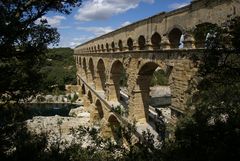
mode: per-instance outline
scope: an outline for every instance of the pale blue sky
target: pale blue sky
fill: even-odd
[[[48,21],[53,27],[57,27],[59,32],[61,36],[59,47],[73,47],[103,34],[114,30],[123,26],[137,21],[151,16],[164,11],[169,11],[189,4],[191,0],[83,0],[83,5],[79,8],[75,8],[70,15],[57,15],[53,13],[50,13],[45,17]]]

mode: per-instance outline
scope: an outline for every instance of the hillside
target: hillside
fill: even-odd
[[[73,50],[70,48],[55,48],[53,49],[49,49],[49,51],[46,55],[47,59],[46,63],[42,69],[41,70],[45,78],[43,83],[46,89],[46,92],[52,92],[60,90],[60,91],[64,90],[66,84],[76,84],[76,71],[75,62],[73,56]]]

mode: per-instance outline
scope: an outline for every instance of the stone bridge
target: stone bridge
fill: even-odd
[[[195,0],[189,5],[184,7],[167,13],[163,12],[146,19],[137,22],[87,42],[73,49],[77,67],[77,80],[79,86],[81,87],[80,92],[84,100],[84,106],[88,107],[94,122],[98,120],[102,126],[102,130],[106,134],[110,133],[117,125],[135,122],[140,129],[149,128],[149,99],[150,83],[154,72],[160,69],[165,72],[171,92],[171,103],[170,107],[172,115],[176,115],[179,113],[184,113],[187,109],[187,102],[193,93],[190,89],[191,84],[195,82],[194,76],[198,70],[199,61],[195,60],[203,55],[205,39],[199,40],[194,37],[193,32],[197,25],[208,22],[209,23],[221,25],[227,20],[232,17],[240,15],[240,4],[239,0]],[[122,99],[123,95],[126,96],[127,100]],[[124,91],[122,87],[124,83]]]

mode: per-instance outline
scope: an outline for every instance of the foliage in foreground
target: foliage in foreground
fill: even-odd
[[[206,44],[207,49],[203,58],[203,64],[201,64],[198,77],[202,79],[197,86],[198,92],[195,93],[192,99],[190,106],[195,106],[195,110],[191,112],[181,120],[179,122],[175,134],[176,139],[164,149],[168,161],[224,161],[228,160],[231,161],[238,160],[240,156],[240,85],[240,52],[239,48],[240,44],[239,38],[240,22],[240,18],[238,17],[227,22],[225,26],[222,28],[216,26],[204,31],[209,34]]]
[[[1,142],[5,143],[0,145],[0,160],[9,161],[29,161],[56,161],[113,161],[130,161],[134,160],[141,161],[158,161],[161,153],[158,148],[154,148],[152,136],[149,132],[144,133],[142,141],[133,145],[131,140],[133,135],[133,127],[128,127],[123,130],[123,135],[126,140],[126,144],[130,144],[128,150],[121,145],[116,143],[109,140],[103,140],[99,135],[99,131],[94,128],[90,128],[80,127],[77,129],[72,129],[71,133],[76,138],[70,144],[66,146],[67,143],[60,138],[54,143],[49,146],[47,132],[39,135],[35,135],[28,132],[24,125],[20,128],[12,127],[6,127],[6,129],[1,129]],[[88,141],[91,140],[91,144],[90,144],[85,147],[84,148],[82,143],[86,141],[85,135],[88,135]],[[9,138],[3,137],[7,135],[7,133],[15,134]],[[65,146],[65,149],[61,148],[61,146]],[[8,153],[5,152],[8,150]]]
[[[53,0],[49,1],[45,0],[4,0],[0,2],[0,53],[0,96],[6,93],[11,96],[9,99],[18,101],[19,99],[27,97],[43,89],[42,84],[43,77],[40,70],[46,59],[45,53],[47,52],[47,46],[51,44],[56,44],[59,40],[59,35],[56,28],[52,28],[48,23],[46,19],[41,21],[37,24],[38,20],[48,13],[53,11],[57,13],[65,14],[69,14],[72,8],[80,5],[82,0]]]

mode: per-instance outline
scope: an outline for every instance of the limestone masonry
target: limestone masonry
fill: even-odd
[[[194,0],[188,6],[169,12],[163,12],[146,19],[137,22],[87,42],[73,49],[77,67],[77,77],[80,92],[83,98],[85,107],[89,107],[93,120],[93,122],[97,120],[101,122],[102,130],[104,134],[109,135],[112,126],[135,122],[139,125],[144,126],[149,122],[149,99],[150,81],[155,70],[159,68],[167,73],[169,85],[172,97],[170,107],[173,113],[184,113],[187,108],[186,104],[192,93],[189,89],[192,83],[197,82],[194,77],[198,69],[199,61],[195,61],[195,57],[200,57],[204,51],[204,42],[196,39],[191,33],[197,25],[207,22],[220,25],[235,16],[240,16],[240,0]],[[121,97],[120,83],[122,71],[125,71],[127,76],[127,86],[124,92],[128,101],[126,102],[122,101]],[[123,108],[120,112],[115,110],[123,105]]]

